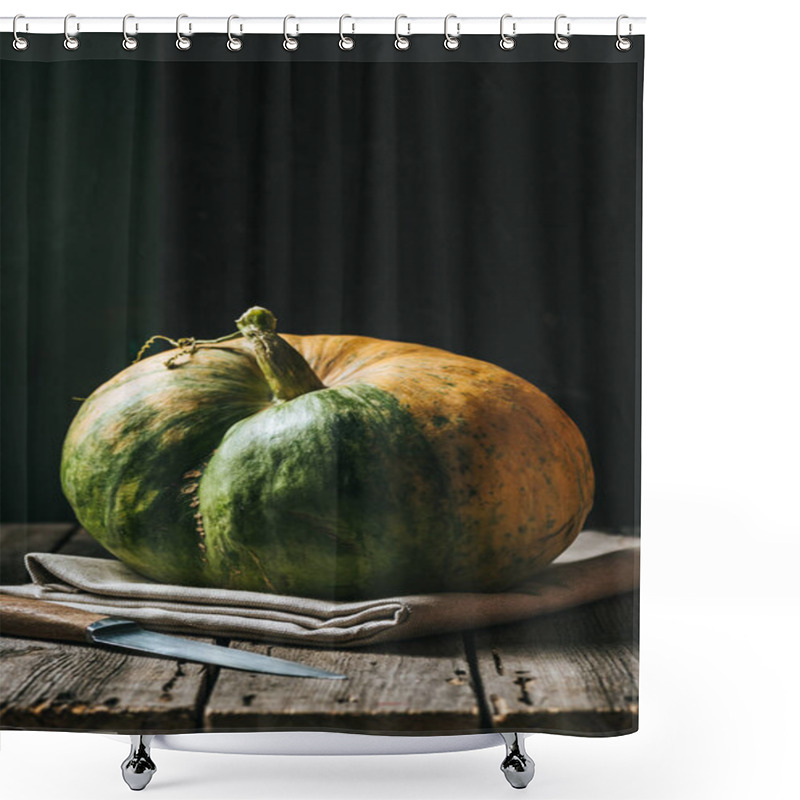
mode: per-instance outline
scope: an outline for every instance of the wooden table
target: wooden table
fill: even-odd
[[[175,733],[302,729],[374,732],[476,733],[495,730],[573,732],[597,735],[635,731],[638,723],[637,596],[631,593],[563,612],[505,626],[356,649],[326,650],[220,639],[197,639],[312,664],[350,676],[348,681],[301,679],[251,673],[162,658],[130,655],[101,647],[0,636],[0,727],[119,733]],[[109,557],[107,552],[75,524],[0,525],[0,585],[28,583],[22,557],[29,551]]]

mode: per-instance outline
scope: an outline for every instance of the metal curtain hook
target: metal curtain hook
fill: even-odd
[[[340,17],[339,24],[339,37],[340,35],[339,46],[341,50],[352,50],[355,45],[354,39],[350,36],[345,36],[343,32],[343,24],[345,19],[352,19],[351,15],[345,14]],[[351,23],[351,33],[355,33],[355,23]]]
[[[557,50],[562,51],[569,49],[570,43],[569,39],[571,24],[567,22],[567,37],[562,36],[559,32],[559,20],[568,18],[567,15],[560,14],[555,17],[554,28],[554,36],[555,34],[554,46]]]
[[[24,15],[18,14],[13,19],[12,27],[13,37],[13,41],[12,45],[16,51],[23,51],[27,49],[29,45],[29,43],[27,39],[18,35],[17,28],[17,20],[25,18]],[[28,24],[26,22],[26,32],[28,28]]]
[[[283,48],[288,51],[293,51],[297,49],[299,45],[298,39],[289,36],[288,31],[288,21],[292,19],[297,19],[291,15],[287,15],[284,19],[283,31],[284,35]],[[299,26],[296,22],[296,34],[299,33]]]
[[[176,47],[180,50],[188,50],[192,45],[191,39],[183,35],[182,34],[180,28],[181,19],[188,18],[188,14],[178,14],[176,21]],[[191,23],[189,23],[189,31],[191,32],[192,28]]]
[[[514,48],[516,43],[515,39],[516,33],[516,22],[512,22],[512,33],[510,36],[504,32],[504,24],[506,19],[510,19],[514,15],[508,14],[504,14],[500,20],[500,47],[505,50],[510,50]]]
[[[407,31],[406,36],[401,36],[399,32],[399,23],[400,19],[408,19],[406,15],[402,14],[395,17],[395,41],[394,45],[397,50],[407,50],[410,46],[410,42],[409,38],[411,34],[411,29],[410,22],[407,22]]]
[[[227,26],[227,37],[228,35],[227,47],[230,51],[235,52],[241,50],[243,43],[241,39],[233,36],[231,32],[231,24],[234,19],[239,19],[238,15],[232,15],[228,17]],[[240,33],[242,30],[242,26],[240,23]]]
[[[460,35],[460,21],[457,21],[456,26],[456,35],[454,36],[448,32],[448,24],[450,19],[457,19],[457,14],[449,14],[445,17],[444,24],[444,47],[449,50],[456,50],[460,45],[459,37]]]
[[[123,17],[122,28],[123,37],[122,44],[123,48],[129,51],[135,50],[138,46],[138,40],[134,37],[129,36],[127,32],[127,19],[135,18],[133,14],[128,14]],[[138,32],[138,22],[135,27]]]
[[[76,14],[66,14],[64,21],[64,40],[63,44],[66,50],[75,50],[79,48],[80,43],[77,37],[69,36],[68,27],[69,19],[76,18]],[[80,30],[79,23],[76,23],[76,32]]]
[[[628,15],[621,15],[617,18],[616,25],[616,32],[617,40],[615,45],[618,50],[624,52],[631,49],[632,43],[630,39],[622,36],[620,31],[622,26],[620,24],[623,19],[629,19]],[[628,35],[632,35],[632,25],[629,21],[628,26]]]

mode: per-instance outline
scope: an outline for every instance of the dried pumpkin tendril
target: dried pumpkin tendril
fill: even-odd
[[[178,343],[174,340],[163,335],[154,335],[149,338],[140,349],[137,354],[136,357],[132,363],[134,364],[139,362],[147,350],[158,340],[166,341],[177,347]]]
[[[138,363],[147,351],[156,341],[161,340],[167,342],[179,350],[163,363],[166,368],[171,369],[178,365],[176,362],[183,356],[191,357],[196,351],[199,346],[205,346],[212,345],[233,339],[242,337],[242,333],[238,331],[237,332],[221,337],[209,340],[199,340],[192,337],[186,337],[176,340],[166,336],[158,334],[150,337],[140,349],[132,364]]]

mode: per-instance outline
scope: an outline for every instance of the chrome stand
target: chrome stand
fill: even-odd
[[[123,779],[132,790],[139,791],[145,788],[149,783],[157,769],[150,755],[150,747],[154,735],[130,735],[131,747],[129,755],[121,764]],[[512,788],[525,789],[534,776],[535,766],[533,761],[525,751],[523,735],[516,733],[500,733],[506,745],[506,756],[501,765],[501,769]]]
[[[501,769],[510,785],[517,789],[524,789],[534,777],[535,766],[533,761],[525,751],[523,735],[516,733],[501,733],[506,746],[506,756],[501,765]]]
[[[123,779],[132,790],[138,791],[144,789],[149,783],[157,768],[150,755],[150,745],[154,737],[153,735],[130,735],[131,741],[131,749],[128,756],[121,765]]]

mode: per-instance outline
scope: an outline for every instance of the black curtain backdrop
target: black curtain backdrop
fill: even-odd
[[[172,35],[143,37],[138,51],[124,52],[117,35],[87,34],[75,54],[64,50],[59,36],[32,36],[29,51],[16,54],[5,34],[2,43],[2,231],[2,466],[2,521],[49,521],[73,519],[59,486],[60,445],[81,398],[132,361],[143,342],[154,333],[211,338],[234,331],[234,319],[253,304],[267,306],[279,317],[279,330],[295,333],[348,333],[419,342],[494,362],[537,384],[574,418],[587,440],[598,478],[590,527],[637,533],[639,497],[641,99],[643,40],[636,36],[631,53],[617,52],[613,37],[575,37],[569,52],[557,53],[550,37],[521,37],[514,51],[500,51],[496,36],[465,37],[459,51],[446,52],[439,37],[414,36],[408,53],[397,53],[391,37],[357,37],[354,52],[341,52],[336,37],[307,35],[296,53],[285,53],[277,36],[246,37],[241,53],[227,52],[224,36],[197,36],[191,51],[178,52]]]

